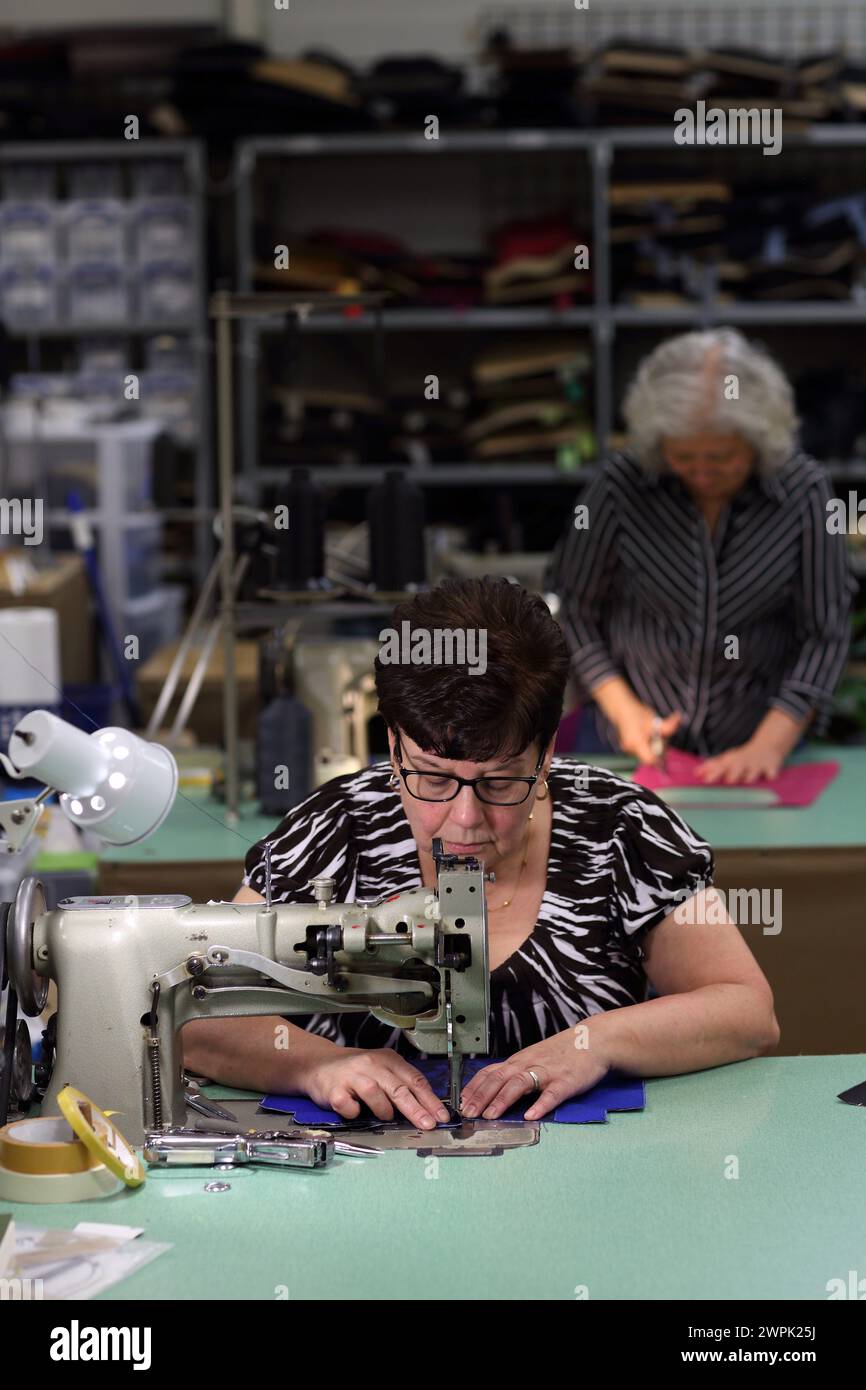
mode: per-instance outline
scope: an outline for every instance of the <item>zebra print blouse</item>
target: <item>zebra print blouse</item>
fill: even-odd
[[[641,943],[646,933],[687,897],[713,881],[713,856],[708,846],[653,793],[606,771],[562,757],[554,757],[548,779],[553,808],[547,881],[537,922],[528,939],[491,973],[490,1055],[502,1057],[564,1030],[592,1014],[645,1000],[647,992]],[[263,843],[272,842],[272,896],[275,901],[314,902],[305,885],[316,875],[336,879],[335,901],[369,900],[423,885],[417,849],[397,791],[389,786],[390,766],[381,764],[331,780],[286,815],[279,826],[246,854],[244,883],[265,896]],[[365,1048],[391,1047],[410,1060],[420,1054],[401,1032],[361,1011],[356,1013],[292,1015],[290,1021],[342,1045]]]

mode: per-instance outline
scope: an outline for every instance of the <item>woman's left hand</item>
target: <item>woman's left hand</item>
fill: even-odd
[[[497,1119],[524,1095],[534,1095],[533,1101],[524,1117],[530,1120],[541,1118],[570,1097],[583,1093],[602,1079],[612,1065],[605,1050],[591,1034],[591,1019],[550,1038],[519,1051],[504,1061],[486,1066],[473,1077],[462,1093],[460,1111],[467,1118]],[[529,1073],[530,1068],[538,1077],[538,1088]]]
[[[753,783],[761,778],[775,779],[784,763],[786,757],[780,749],[756,739],[752,739],[742,745],[730,749],[701,763],[697,769],[697,774],[705,783]]]

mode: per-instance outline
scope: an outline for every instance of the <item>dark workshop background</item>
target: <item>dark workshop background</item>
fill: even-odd
[[[639,359],[670,334],[709,324],[736,325],[775,354],[794,382],[805,447],[829,467],[838,497],[866,484],[866,4],[621,3],[492,5],[456,0],[408,6],[398,0],[290,0],[153,0],[145,7],[122,0],[6,0],[0,26],[0,484],[6,499],[45,488],[49,541],[34,558],[39,583],[23,594],[9,546],[0,553],[0,607],[38,603],[58,613],[63,686],[88,729],[123,716],[70,522],[70,493],[92,516],[109,620],[141,639],[134,691],[147,720],[215,553],[217,402],[211,294],[218,289],[335,296],[335,305],[235,327],[234,498],[256,511],[290,500],[298,516],[326,512],[325,579],[339,593],[380,588],[367,518],[380,517],[379,556],[408,542],[402,524],[424,512],[423,577],[499,572],[541,588],[546,560],[596,462],[623,439],[619,402]],[[281,684],[282,637],[299,614],[262,607],[262,595],[292,587],[277,546],[258,543],[252,520],[235,663],[243,741]],[[672,147],[672,113],[697,101],[783,109],[785,148],[770,159],[757,146]],[[860,594],[851,663],[838,693],[831,743],[866,742],[866,627]],[[209,787],[222,739],[222,654],[218,643],[187,728]],[[344,680],[364,718],[363,660],[382,618],[354,610],[320,629],[321,640],[359,641]],[[87,414],[125,426],[110,442],[67,444]],[[395,512],[372,489],[397,467],[412,493]],[[848,537],[857,575],[866,570],[866,539]],[[369,753],[382,751],[381,729],[369,724]],[[439,140],[423,138],[429,115],[439,118]],[[574,246],[587,246],[588,266],[574,266]],[[359,294],[380,296],[378,307],[350,303]]]

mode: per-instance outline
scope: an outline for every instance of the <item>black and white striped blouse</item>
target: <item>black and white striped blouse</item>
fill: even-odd
[[[569,1027],[592,1014],[645,1000],[647,991],[641,943],[646,933],[688,897],[713,881],[713,859],[709,847],[653,793],[596,767],[555,756],[548,779],[552,803],[552,825],[546,888],[535,928],[518,950],[491,972],[491,1056],[506,1056]],[[331,780],[292,810],[266,839],[272,843],[272,896],[276,901],[313,902],[306,885],[314,875],[336,879],[335,901],[371,900],[423,884],[417,850],[398,792],[389,786],[390,766],[381,764]],[[420,1055],[402,1033],[364,1012],[291,1016],[291,1021],[341,1044],[365,1048],[392,1047],[409,1059]],[[247,852],[244,882],[265,896],[262,841]]]
[[[573,656],[573,669],[584,700],[604,677],[623,675],[640,699],[662,716],[680,710],[685,719],[671,743],[700,755],[712,755],[745,742],[772,706],[798,719],[816,711],[809,735],[825,733],[832,710],[832,697],[848,653],[850,604],[857,585],[850,572],[844,535],[828,534],[826,504],[831,495],[826,471],[805,455],[792,456],[773,476],[753,476],[723,510],[713,534],[683,484],[673,473],[647,474],[629,454],[616,454],[603,464],[578,501],[589,509],[585,530],[571,522],[552,558],[546,582],[562,599],[561,622]],[[616,746],[616,732],[597,709],[598,730]]]

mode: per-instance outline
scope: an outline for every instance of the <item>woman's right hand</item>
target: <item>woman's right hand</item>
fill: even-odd
[[[639,763],[653,765],[662,761],[663,754],[659,753],[656,741],[660,737],[666,744],[682,723],[682,716],[677,712],[662,718],[648,706],[636,701],[633,706],[616,721],[618,739],[622,751],[636,757]]]
[[[425,1077],[391,1048],[365,1050],[334,1045],[334,1052],[310,1062],[309,1068],[300,1080],[300,1086],[316,1104],[335,1111],[347,1120],[358,1118],[362,1101],[383,1121],[393,1120],[395,1108],[417,1128],[430,1129],[451,1118],[442,1101],[436,1096]]]

